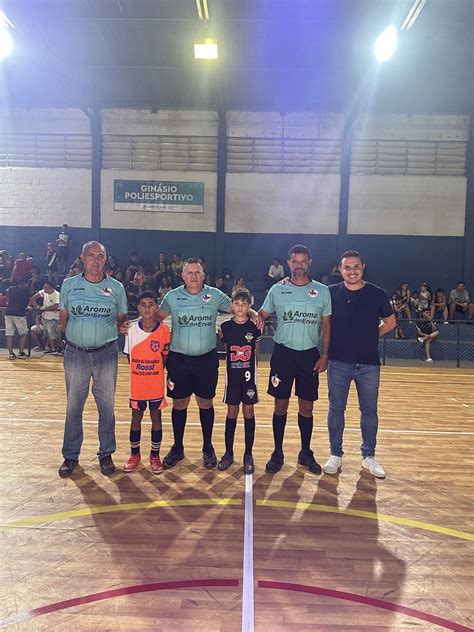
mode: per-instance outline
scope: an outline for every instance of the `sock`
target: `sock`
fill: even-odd
[[[313,417],[306,417],[298,413],[298,425],[300,430],[301,438],[301,450],[310,450],[310,444],[312,435],[313,427]]]
[[[227,416],[225,426],[225,444],[226,452],[233,455],[233,451],[234,439],[236,427],[237,419],[232,419]]]
[[[152,428],[151,433],[151,456],[159,456],[162,438],[162,430],[153,430]]]
[[[140,446],[141,434],[141,430],[132,431],[131,429],[130,434],[130,438],[131,454],[140,454]]]
[[[273,431],[275,447],[275,452],[283,452],[283,441],[285,429],[287,418],[286,412],[284,415],[279,415],[273,414]]]
[[[253,447],[255,432],[255,417],[253,417],[244,419],[245,444],[245,450],[244,455],[251,455]]]
[[[174,439],[174,445],[179,449],[183,450],[183,439],[187,416],[187,409],[177,410],[173,408],[172,411],[172,420]]]
[[[199,409],[200,419],[202,429],[203,441],[203,450],[206,450],[210,448],[212,444],[212,435],[214,420],[214,407],[207,409]]]

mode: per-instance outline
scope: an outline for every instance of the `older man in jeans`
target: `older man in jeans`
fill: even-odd
[[[377,410],[380,375],[380,361],[378,349],[379,338],[396,327],[396,320],[387,293],[383,289],[365,281],[363,277],[365,265],[359,252],[351,250],[342,254],[339,269],[344,281],[329,287],[332,301],[332,334],[329,355],[328,373],[329,401],[328,427],[330,440],[331,455],[322,469],[327,474],[336,474],[342,465],[345,412],[349,392],[352,381],[356,384],[361,415],[360,422],[362,437],[361,453],[362,457],[362,466],[370,471],[375,477],[385,478],[385,471],[375,458],[376,439],[378,427],[378,415]]]
[[[83,247],[81,256],[84,266],[84,273],[64,280],[60,295],[60,322],[67,339],[64,362],[67,396],[67,406],[63,448],[64,461],[59,470],[59,475],[64,478],[70,476],[78,464],[79,455],[83,439],[83,410],[89,391],[89,385],[92,378],[92,391],[99,413],[99,449],[98,454],[101,471],[105,475],[113,474],[115,467],[111,455],[116,450],[114,404],[118,365],[118,352],[117,347],[118,327],[127,319],[127,298],[122,284],[104,273],[106,258],[105,246],[96,241],[89,241]]]

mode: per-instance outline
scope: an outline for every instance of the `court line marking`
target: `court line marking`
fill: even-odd
[[[474,431],[449,431],[427,430],[401,429],[389,429],[379,428],[377,433],[402,434],[437,435],[460,436],[474,436]],[[41,419],[35,418],[33,423],[53,423],[64,424],[64,419],[52,418],[45,418]],[[32,423],[32,418],[26,418],[0,417],[0,422],[27,422]],[[346,426],[344,431],[351,432],[360,432],[360,427],[350,427]],[[97,425],[97,420],[83,420],[83,424],[90,425]],[[255,427],[264,428],[272,428],[272,424],[267,424],[257,423]],[[200,422],[187,421],[187,425],[192,426],[201,427]],[[116,421],[116,425],[130,425],[130,421]],[[220,427],[225,427],[225,422],[215,422],[213,426]],[[171,426],[171,421],[166,420],[162,421],[164,425]],[[316,430],[325,430],[325,426],[320,428],[316,428]],[[146,424],[149,420],[144,420]]]
[[[239,585],[238,579],[205,579],[203,580],[188,580],[154,583],[130,586],[101,592],[82,596],[50,604],[15,614],[0,620],[0,628],[4,628],[39,616],[77,606],[132,594],[149,592],[161,590],[170,590],[205,587],[235,587]]]
[[[434,615],[399,604],[375,598],[348,592],[324,588],[316,586],[311,586],[292,583],[262,580],[258,582],[258,587],[266,589],[272,589],[301,592],[354,602],[404,614],[458,632],[473,632],[473,629],[438,616]]]
[[[243,563],[242,613],[242,632],[254,632],[254,579],[253,556],[253,494],[252,490],[253,484],[253,475],[245,475],[245,500],[244,523],[244,540]]]
[[[301,502],[270,500],[256,500],[256,506],[265,506],[298,509],[305,509],[322,512],[346,515],[370,519],[412,527],[434,532],[470,541],[474,541],[474,534],[450,528],[435,524],[397,516],[359,510],[348,508],[342,508],[325,505]]]
[[[64,520],[68,518],[98,514],[162,507],[203,506],[209,505],[216,506],[241,506],[242,502],[240,499],[226,498],[200,498],[196,499],[158,500],[135,503],[131,503],[104,505],[93,507],[87,507],[79,509],[49,514],[33,516],[5,523],[0,525],[1,528],[15,528],[40,524]]]

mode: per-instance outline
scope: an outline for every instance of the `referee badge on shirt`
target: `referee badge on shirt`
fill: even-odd
[[[176,384],[169,379],[167,381],[167,386],[170,391],[172,391],[174,389],[175,385]]]
[[[213,297],[209,294],[208,293],[204,294],[202,298],[205,303],[209,302],[212,298]]]
[[[112,288],[108,287],[104,287],[103,289],[102,287],[102,291],[104,295],[108,295],[107,296],[112,294]]]
[[[281,380],[276,373],[275,375],[271,376],[271,381],[272,385],[276,388],[278,387],[281,381]]]
[[[319,295],[319,291],[313,288],[309,290],[308,291],[308,296],[312,297],[310,298],[315,298]]]
[[[152,352],[158,352],[160,349],[160,341],[158,340],[151,340],[150,343],[150,348]]]
[[[250,343],[253,340],[254,336],[251,332],[245,334],[245,340]]]

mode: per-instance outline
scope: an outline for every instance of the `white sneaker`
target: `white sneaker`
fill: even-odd
[[[342,457],[336,456],[331,454],[329,458],[322,468],[324,473],[329,474],[336,474],[342,465]]]
[[[370,456],[362,459],[362,466],[370,471],[372,475],[378,478],[385,478],[386,474],[385,471],[381,465],[377,463],[374,456]]]
[[[428,362],[433,362],[433,360],[430,356],[430,358],[426,358],[425,361]]]

